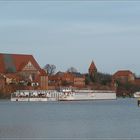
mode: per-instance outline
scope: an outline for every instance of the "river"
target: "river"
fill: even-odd
[[[96,100],[92,101],[56,102],[20,102],[0,101],[0,140],[6,140],[10,139],[17,140],[15,139],[22,140],[80,140],[84,140],[97,139],[95,140],[104,139],[108,140],[116,139],[114,140],[132,139],[130,140],[140,139],[140,107],[137,106],[137,99],[123,98],[115,100]]]

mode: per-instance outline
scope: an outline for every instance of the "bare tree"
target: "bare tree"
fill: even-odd
[[[56,66],[52,64],[46,64],[44,68],[44,69],[47,73],[49,75],[53,75],[54,74],[56,70]]]
[[[67,72],[72,72],[70,73],[77,72],[77,69],[73,67],[69,67],[71,68],[68,68]]]

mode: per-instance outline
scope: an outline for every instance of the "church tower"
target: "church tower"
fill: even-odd
[[[88,70],[89,74],[89,75],[94,77],[94,75],[97,71],[96,65],[95,65],[93,61],[92,61]]]

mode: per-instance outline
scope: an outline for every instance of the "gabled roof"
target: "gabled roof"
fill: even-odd
[[[113,76],[114,77],[118,76],[117,77],[121,76],[125,76],[134,75],[130,70],[121,70],[117,71]]]
[[[94,61],[92,61],[89,68],[90,69],[92,70],[97,69],[95,64]]]
[[[8,72],[8,68],[9,69],[13,72],[16,72],[21,71],[24,66],[30,61],[37,70],[38,70],[42,69],[40,67],[32,55],[22,54],[8,54],[0,53],[0,73],[4,73]]]
[[[12,55],[12,56],[14,60],[14,61],[17,71],[20,71],[21,70],[20,67],[24,62],[25,65],[30,61],[36,69],[40,70],[41,69],[39,65],[36,61],[32,55],[23,55],[19,54],[16,54]]]

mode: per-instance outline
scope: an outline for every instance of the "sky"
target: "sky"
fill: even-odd
[[[40,65],[42,68],[46,64],[55,64],[58,71],[65,71],[71,66],[75,67],[78,71],[82,73],[86,73],[90,64],[93,59],[97,67],[98,71],[112,74],[119,70],[130,70],[136,74],[136,75],[140,75],[140,65],[139,61],[140,57],[140,2],[138,1],[124,0],[126,1],[117,1],[113,0],[107,1],[97,1],[93,0],[87,1],[82,0],[74,1],[69,0],[65,1],[55,0],[52,1],[46,0],[41,1],[37,0],[27,1],[22,0],[20,1],[14,1],[10,0],[4,1],[0,0],[0,53],[9,53],[32,54]]]

